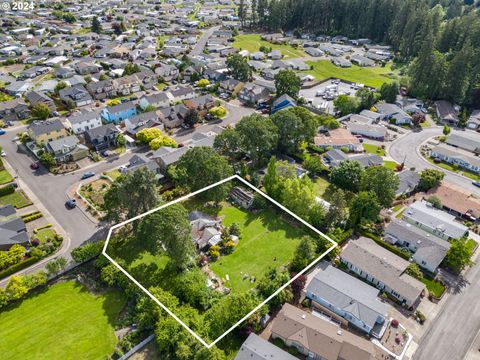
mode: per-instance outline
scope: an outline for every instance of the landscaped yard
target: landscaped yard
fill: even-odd
[[[105,193],[107,192],[111,185],[110,181],[106,179],[99,179],[94,181],[93,181],[82,186],[80,191],[81,195],[88,199],[92,203],[97,207],[100,208],[103,206]]]
[[[11,360],[38,359],[76,359],[80,357],[84,359],[105,359],[111,354],[117,341],[114,332],[114,325],[117,317],[126,302],[119,292],[109,292],[103,295],[94,296],[82,285],[72,281],[54,285],[45,290],[26,299],[20,304],[4,310],[0,314],[0,353],[2,358]]]
[[[344,80],[363,84],[371,87],[380,88],[383,83],[389,83],[398,77],[396,75],[389,64],[384,67],[361,67],[354,65],[348,68],[342,68],[335,65],[328,60],[321,60],[317,61],[306,61],[308,65],[313,66],[313,70],[308,70],[307,73],[315,77],[316,80],[321,81],[330,78],[338,78]]]
[[[429,162],[443,169],[458,173],[475,181],[480,181],[480,177],[479,175],[461,168],[455,167],[451,165],[444,162],[436,162],[430,157],[425,157]]]
[[[237,223],[241,230],[241,239],[232,254],[221,256],[217,261],[210,264],[210,268],[216,275],[225,280],[227,274],[230,280],[225,282],[225,286],[231,288],[233,292],[244,292],[254,287],[256,283],[252,283],[247,279],[243,279],[244,275],[254,276],[258,281],[270,267],[280,267],[289,263],[302,236],[306,235],[303,229],[295,227],[287,223],[276,213],[271,210],[266,210],[255,214],[226,204],[218,215],[224,218],[222,222],[223,226],[229,226],[233,223]]]
[[[16,208],[22,208],[31,205],[32,203],[28,197],[20,190],[18,190],[13,193],[0,197],[0,205],[2,206],[10,204],[14,206]]]
[[[109,177],[114,181],[121,175],[120,171],[118,169],[114,169],[114,170],[109,171],[104,174]]]
[[[377,145],[364,143],[363,146],[364,150],[368,153],[376,154],[377,155],[381,156],[385,156],[385,150],[381,148],[382,147]]]
[[[243,34],[235,37],[235,41],[234,41],[232,46],[240,49],[249,51],[250,53],[259,51],[259,48],[262,46],[276,50],[280,50],[284,56],[284,58],[294,58],[305,57],[306,53],[300,49],[296,49],[289,45],[273,44],[269,42],[262,40],[260,35],[256,34]]]
[[[0,184],[5,184],[13,181],[13,178],[7,170],[4,169],[0,171]]]
[[[445,287],[440,283],[431,279],[424,277],[423,277],[421,281],[425,284],[429,293],[438,298],[442,295],[445,290]]]
[[[40,240],[40,243],[45,243],[51,240],[55,237],[55,233],[56,234],[54,230],[50,228],[45,228],[45,229],[38,231],[34,236]]]

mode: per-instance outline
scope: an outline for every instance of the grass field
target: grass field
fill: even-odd
[[[224,216],[223,225],[228,226],[235,222],[240,226],[242,235],[239,243],[232,254],[222,256],[215,262],[211,263],[210,267],[216,275],[223,279],[228,275],[230,280],[225,283],[234,292],[244,292],[254,287],[255,284],[243,279],[244,274],[260,279],[269,268],[282,266],[289,263],[302,236],[307,235],[301,228],[297,228],[287,223],[271,210],[267,210],[254,214],[232,206],[224,206],[219,215]]]
[[[364,150],[368,153],[375,154],[381,156],[385,156],[385,150],[380,147],[381,146],[370,144],[364,143],[363,146]]]
[[[31,205],[32,203],[28,197],[21,191],[15,191],[14,193],[10,194],[0,197],[0,205],[3,206],[9,204],[13,205],[16,209],[21,208]]]
[[[13,178],[7,170],[4,169],[0,171],[0,185],[3,184],[5,184],[13,181]]]
[[[380,88],[383,83],[388,83],[396,79],[396,74],[392,71],[390,63],[384,67],[361,67],[354,65],[348,68],[342,68],[336,66],[328,60],[321,60],[317,61],[307,61],[306,64],[313,66],[313,69],[306,72],[315,77],[316,80],[321,81],[330,78],[337,78],[357,83],[360,83],[371,87]]]
[[[46,228],[46,229],[41,230],[34,236],[39,239],[41,243],[45,243],[51,240],[55,237],[55,232],[54,230],[50,228]]]
[[[280,50],[284,56],[284,58],[294,58],[305,57],[306,53],[300,49],[296,49],[289,45],[285,45],[273,44],[269,42],[262,40],[260,35],[256,34],[243,34],[235,37],[235,41],[234,41],[232,46],[240,49],[249,51],[250,53],[258,51],[261,46],[265,46],[274,50]]]
[[[115,321],[125,302],[120,293],[110,292],[101,296],[94,296],[83,286],[73,282],[66,282],[51,286],[47,290],[27,298],[19,305],[3,311],[0,315],[0,353],[3,359],[17,360],[32,359],[85,359],[105,359],[111,354],[117,341],[114,332]]]
[[[120,171],[118,169],[114,169],[114,170],[109,171],[104,174],[109,177],[114,181],[121,175]]]

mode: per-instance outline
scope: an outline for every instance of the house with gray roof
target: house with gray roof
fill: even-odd
[[[453,147],[442,143],[432,148],[431,153],[431,157],[438,159],[452,165],[455,164],[460,167],[476,173],[480,173],[480,158],[474,155],[470,152],[462,149]]]
[[[117,136],[120,132],[117,127],[113,124],[109,123],[110,124],[103,125],[86,131],[84,135],[86,144],[91,148],[97,151],[101,151],[117,145]]]
[[[45,148],[46,151],[53,155],[57,162],[64,162],[77,161],[84,158],[88,155],[89,149],[84,145],[79,143],[79,139],[74,135],[72,135],[65,137],[61,138],[48,142]]]
[[[102,125],[101,117],[99,113],[95,111],[84,111],[79,113],[78,113],[68,117],[65,120],[66,126],[75,134],[80,134],[84,132],[100,126]]]
[[[369,238],[361,237],[355,240],[351,240],[343,250],[340,255],[340,259],[348,268],[348,269],[378,288],[394,297],[403,305],[409,307],[416,305],[425,289],[425,284],[405,273],[405,271],[410,264],[408,261],[396,255],[382,247]]]
[[[159,182],[165,179],[165,176],[161,172],[160,168],[156,161],[142,154],[134,154],[130,160],[127,167],[122,167],[120,171],[124,174],[130,173],[142,168],[145,168],[151,171],[155,174],[155,177]]]
[[[468,234],[468,228],[455,220],[455,216],[436,208],[430,203],[422,201],[415,202],[403,212],[403,220],[409,223],[445,240],[459,239]]]
[[[324,156],[324,157],[328,162],[330,166],[330,167],[334,167],[338,165],[349,158],[347,154],[346,154],[342,151],[337,149],[334,149],[327,151]]]
[[[125,120],[125,125],[129,134],[136,135],[140,131],[147,128],[158,127],[162,130],[164,126],[159,117],[156,110],[144,113],[140,113],[129,118]]]
[[[11,204],[0,207],[0,251],[8,251],[13,245],[18,244],[26,247],[30,245],[30,240],[27,232],[25,223],[22,218],[18,216],[14,207]]]
[[[377,103],[375,106],[379,114],[381,114],[383,120],[390,121],[394,120],[396,125],[404,125],[402,124],[412,125],[412,117],[398,106],[394,104],[388,103]]]
[[[322,309],[333,312],[338,315],[346,319],[350,324],[362,331],[379,338],[383,336],[388,315],[388,305],[380,301],[378,297],[379,290],[335,267],[326,262],[322,261],[308,276],[306,287],[306,297],[310,299]]]
[[[379,166],[383,165],[383,158],[375,154],[366,153],[364,154],[355,155],[348,157],[348,159],[357,161],[364,167]]]
[[[384,240],[389,243],[398,246],[407,248],[413,252],[413,260],[421,267],[433,273],[435,273],[438,267],[445,257],[451,245],[449,242],[429,233],[406,222],[398,219],[393,219],[385,229],[385,233]]]
[[[271,343],[263,339],[254,333],[251,333],[242,345],[234,359],[235,360],[297,360],[297,358],[287,352],[283,350]]]
[[[401,172],[396,174],[400,181],[400,182],[395,194],[397,197],[403,195],[409,195],[416,190],[420,181],[420,175],[414,171],[409,170],[405,170]]]
[[[471,152],[475,154],[480,154],[480,135],[475,132],[468,132],[464,131],[462,132],[456,131],[451,133],[445,141],[445,143],[453,147],[465,150]]]
[[[467,121],[466,127],[469,129],[473,130],[477,130],[480,126],[480,110],[477,109],[472,112],[468,120]]]
[[[454,124],[452,125],[457,125],[459,121],[459,118],[457,112],[454,107],[453,104],[448,101],[444,100],[439,100],[435,102],[436,112],[436,114],[441,123],[445,123]]]

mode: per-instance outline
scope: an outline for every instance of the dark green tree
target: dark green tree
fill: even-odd
[[[385,208],[390,207],[395,197],[396,192],[400,183],[400,180],[393,170],[382,166],[374,166],[366,169],[361,182],[361,190],[366,191],[371,191],[376,194],[380,204]]]
[[[350,191],[356,192],[360,190],[361,182],[365,171],[362,165],[358,161],[352,160],[347,160],[342,162],[338,165],[333,168],[330,175],[330,179],[332,184],[342,189]]]
[[[228,161],[209,147],[194,147],[186,152],[175,165],[169,168],[169,174],[176,185],[186,188],[190,192],[198,190],[215,183],[228,177],[233,175],[233,170]],[[221,185],[216,186],[211,189],[196,195],[200,198],[209,201],[219,202],[225,199],[232,184],[226,183]]]
[[[389,83],[383,83],[380,89],[380,93],[381,99],[388,103],[395,103],[397,95],[399,94],[399,85],[396,81]]]
[[[99,21],[97,16],[96,16],[92,18],[91,29],[91,31],[96,33],[100,34],[102,30],[101,25]]]
[[[248,64],[247,59],[237,54],[228,57],[226,63],[227,67],[234,78],[240,81],[246,82],[250,80],[252,76],[252,70]]]
[[[376,195],[372,192],[368,192],[362,191],[354,198],[350,206],[349,212],[350,214],[349,221],[351,226],[356,227],[362,222],[376,222],[380,211],[381,207]]]
[[[297,75],[293,70],[281,70],[276,74],[274,79],[275,83],[276,92],[277,98],[282,95],[286,94],[293,98],[293,99],[297,99],[301,87],[301,83],[300,79]]]

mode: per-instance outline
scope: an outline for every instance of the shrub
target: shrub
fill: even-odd
[[[227,112],[225,108],[222,106],[216,106],[218,107],[214,107],[209,110],[209,114],[218,118],[222,118],[222,117],[226,116]]]
[[[30,216],[26,216],[28,217],[23,218],[24,222],[27,223],[35,220],[42,217],[44,215],[41,213],[37,213]]]
[[[3,196],[10,194],[12,194],[15,190],[14,186],[10,184],[10,185],[5,186],[1,188],[0,189],[0,197]]]
[[[91,259],[99,255],[100,255],[104,245],[104,241],[98,241],[100,242],[96,242],[88,243],[82,246],[73,249],[72,254],[73,259],[78,263],[81,263]]]

